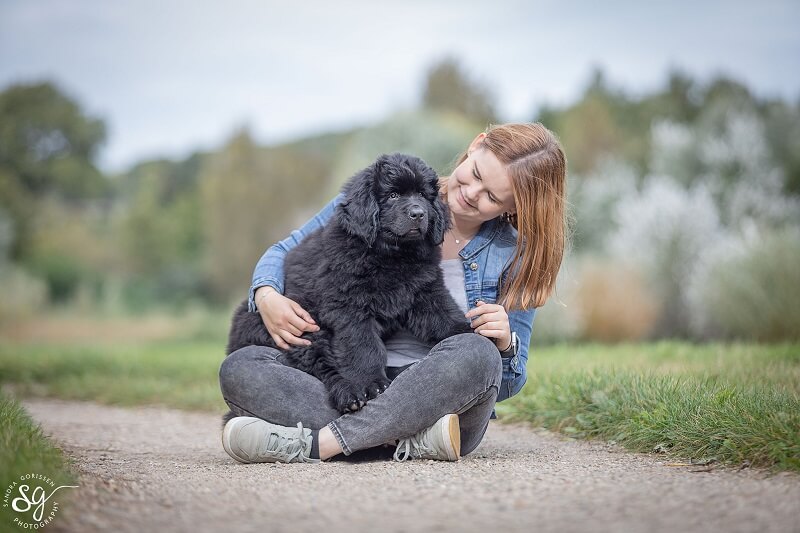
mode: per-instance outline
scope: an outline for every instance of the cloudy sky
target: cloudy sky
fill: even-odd
[[[760,95],[800,99],[800,3],[796,0],[749,2],[736,1],[606,2],[487,0],[322,1],[306,0],[300,3],[253,0],[212,1],[208,0],[0,0],[0,89],[17,82],[53,80],[79,101],[86,111],[105,120],[110,132],[100,160],[106,170],[120,170],[143,157],[183,157],[193,149],[217,147],[238,126],[248,125],[261,143],[277,142],[312,133],[372,123],[394,111],[415,106],[418,101],[428,67],[445,56],[456,56],[471,76],[492,88],[503,120],[529,120],[540,105],[569,103],[584,89],[593,67],[601,66],[611,83],[638,94],[663,85],[670,68],[679,68],[704,81],[721,72],[743,81]]]

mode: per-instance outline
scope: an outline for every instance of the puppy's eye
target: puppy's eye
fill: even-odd
[[[395,200],[399,198],[399,194],[395,192],[391,192],[389,196],[390,199]]]

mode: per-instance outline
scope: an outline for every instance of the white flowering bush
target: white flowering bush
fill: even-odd
[[[651,333],[656,336],[779,338],[789,330],[786,322],[796,319],[786,295],[796,298],[800,286],[782,266],[790,264],[800,223],[800,199],[785,192],[785,177],[769,152],[763,123],[754,110],[711,105],[692,126],[669,121],[656,122],[651,129],[652,155],[649,173],[639,179],[626,163],[607,162],[594,173],[572,185],[571,197],[577,221],[575,238],[580,252],[602,257],[604,268],[589,270],[595,274],[578,280],[592,288],[576,292],[576,304],[585,337],[609,337],[608,331],[636,331],[640,337],[644,326],[624,321],[625,313],[616,312],[614,325],[600,319],[604,304],[590,300],[608,298],[612,294],[633,304],[652,310],[643,294],[656,295],[658,315]],[[641,280],[632,279],[624,286],[614,282],[630,263],[642,274]],[[736,313],[744,308],[738,298],[762,304],[758,319]],[[776,281],[769,285],[763,277],[769,271]],[[632,289],[643,282],[647,284],[646,290]],[[621,289],[630,284],[631,292]],[[767,309],[775,301],[775,309]]]
[[[606,235],[615,229],[614,208],[619,199],[635,192],[637,180],[634,169],[623,161],[616,159],[608,159],[600,163],[595,171],[586,176],[568,179],[568,195],[569,207],[574,222],[572,237],[574,250],[579,253],[602,252],[605,246]]]
[[[800,238],[800,228],[788,226],[780,230],[763,233],[754,226],[740,237],[730,239],[713,248],[704,258],[692,277],[687,293],[693,318],[693,331],[697,336],[754,339],[765,341],[800,340]]]
[[[697,152],[696,135],[692,127],[688,125],[668,120],[661,120],[654,123],[651,128],[651,137],[653,148],[650,164],[650,172],[655,175],[668,175],[684,185],[690,185],[698,174],[702,173],[702,163]]]
[[[621,262],[630,261],[640,266],[653,291],[661,301],[661,316],[656,331],[659,336],[682,336],[689,333],[689,318],[687,313],[686,286],[694,266],[709,243],[720,237],[722,232],[716,207],[708,190],[700,184],[688,190],[668,176],[650,176],[640,192],[635,192],[620,199],[614,210],[617,229],[608,236],[607,250]]]

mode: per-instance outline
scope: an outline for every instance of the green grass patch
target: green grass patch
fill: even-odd
[[[19,491],[20,485],[28,483],[32,490],[36,486],[41,486],[50,494],[53,488],[65,485],[78,485],[76,475],[72,466],[59,450],[52,445],[42,433],[41,428],[27,415],[18,402],[0,393],[0,488],[3,498],[3,503],[0,507],[0,530],[15,529],[13,521],[15,517],[32,524],[33,509],[25,513],[18,513],[11,508],[13,499],[20,496]],[[20,478],[28,474],[37,474],[51,479],[56,487],[50,487],[40,480],[26,481]],[[57,492],[53,499],[63,504],[70,497],[68,493],[71,489],[64,488]],[[53,507],[48,504],[45,508],[48,514]]]
[[[224,355],[224,343],[217,341],[186,342],[172,341],[133,345],[69,346],[23,344],[0,344],[0,374],[3,383],[18,395],[51,396],[68,399],[87,400],[123,406],[144,405],[159,405],[192,410],[224,411],[226,407],[221,395],[218,382],[218,370]]]
[[[634,451],[665,452],[687,459],[712,460],[734,465],[747,463],[753,466],[800,471],[800,345],[698,345],[665,342],[656,344],[609,346],[594,345],[576,346],[562,345],[534,351],[528,364],[529,380],[520,394],[497,407],[506,419],[528,421],[572,436],[613,440]]]
[[[678,342],[663,342],[646,344],[610,345],[559,345],[533,349],[528,365],[529,379],[522,393],[498,406],[498,412],[504,420],[524,420],[577,437],[610,439],[636,451],[663,451],[679,457],[718,461],[736,465],[747,462],[754,466],[800,471],[800,345],[716,344],[700,345]],[[154,404],[186,409],[224,412],[226,407],[219,391],[218,370],[224,355],[224,339],[195,341],[159,341],[135,345],[118,343],[83,347],[24,343],[0,344],[0,380],[20,395],[45,395],[123,405]]]

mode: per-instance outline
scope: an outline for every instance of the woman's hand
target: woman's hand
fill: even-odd
[[[502,305],[494,304],[488,304],[479,300],[477,306],[467,312],[465,316],[471,319],[475,317],[471,322],[474,332],[482,335],[491,339],[501,352],[509,349],[511,345],[511,335],[509,319],[505,309]]]
[[[303,332],[314,332],[320,330],[312,317],[296,302],[280,294],[273,287],[265,286],[256,290],[255,299],[258,310],[263,322],[272,338],[279,348],[286,350],[290,349],[290,344],[299,346],[312,344],[308,340],[300,338]]]

